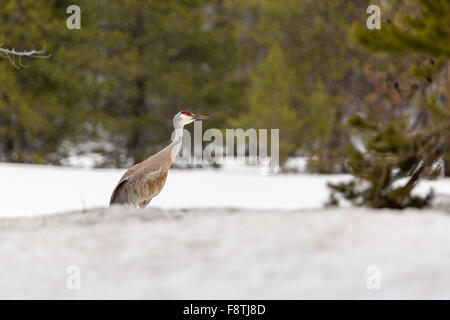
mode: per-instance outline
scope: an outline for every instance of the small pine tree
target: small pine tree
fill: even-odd
[[[410,125],[410,117],[404,116],[385,125],[380,125],[358,115],[353,116],[349,121],[349,125],[365,137],[365,148],[348,147],[349,160],[348,165],[355,178],[348,182],[329,185],[332,190],[330,204],[337,204],[336,192],[357,205],[362,205],[378,208],[386,207],[400,209],[407,207],[425,207],[432,198],[432,192],[424,196],[413,195],[412,190],[422,179],[435,177],[444,169],[442,163],[450,152],[450,113],[434,95],[430,95],[420,107],[427,115],[428,121],[423,121],[420,127]],[[411,69],[415,75],[424,78],[427,84],[433,83],[433,77],[449,63],[450,53],[449,47],[450,39],[450,0],[416,0],[420,15],[403,16],[376,33],[357,27],[355,34],[360,43],[373,50],[388,52],[396,56],[403,54],[415,55],[424,54],[432,61],[438,61],[431,67],[417,66]],[[450,99],[448,91],[446,99]]]
[[[366,132],[365,150],[359,150],[353,146],[348,147],[349,160],[348,164],[355,179],[348,182],[329,184],[332,190],[339,193],[346,199],[357,205],[364,205],[376,208],[388,207],[398,209],[409,207],[422,207],[427,206],[432,198],[432,191],[424,196],[413,195],[412,191],[419,181],[425,177],[432,178],[437,176],[442,169],[439,162],[443,155],[450,150],[450,121],[443,121],[439,124],[410,134],[405,132],[405,126],[389,124],[385,126],[380,126],[357,115],[349,119],[349,125],[357,130]],[[331,203],[336,204],[336,194],[332,192]]]
[[[279,47],[275,45],[271,47],[267,56],[256,69],[252,79],[252,86],[248,95],[249,109],[247,113],[241,114],[238,119],[229,121],[232,126],[246,128],[279,128],[285,138],[280,141],[279,150],[279,155],[281,163],[294,154],[296,149],[295,137],[297,136],[300,125],[295,110],[291,107],[292,93],[292,71],[290,71],[285,63],[283,55]]]

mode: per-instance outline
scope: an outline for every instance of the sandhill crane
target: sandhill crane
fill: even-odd
[[[183,129],[184,126],[196,120],[204,120],[209,119],[209,117],[196,114],[184,110],[177,113],[173,119],[173,123],[175,130],[175,136],[172,142],[166,147],[144,161],[135,165],[127,170],[118,183],[113,192],[110,199],[110,205],[115,204],[124,204],[141,208],[146,207],[149,203],[162,189],[166,180],[169,168],[180,150],[182,145]]]

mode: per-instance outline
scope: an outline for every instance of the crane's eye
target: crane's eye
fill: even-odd
[[[190,116],[192,114],[188,111],[183,111],[185,110],[181,111],[182,114]]]

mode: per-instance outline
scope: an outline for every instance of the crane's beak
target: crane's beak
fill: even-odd
[[[211,118],[207,116],[195,114],[193,113],[191,113],[191,117],[195,120],[210,120]]]

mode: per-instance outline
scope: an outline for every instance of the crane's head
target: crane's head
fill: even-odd
[[[196,120],[206,120],[210,119],[209,117],[192,113],[188,111],[184,110],[182,110],[175,115],[173,119],[173,123],[175,128],[181,128],[185,125],[190,123]]]

